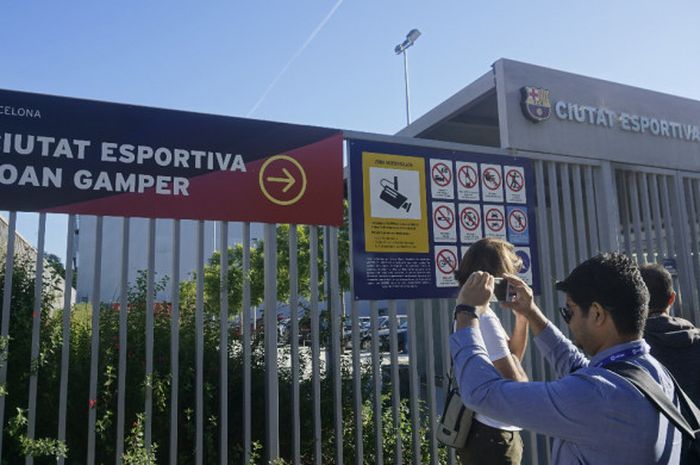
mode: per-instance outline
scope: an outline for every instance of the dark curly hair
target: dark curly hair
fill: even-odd
[[[648,264],[640,267],[640,271],[643,279],[648,289],[650,295],[649,306],[649,311],[657,313],[665,310],[671,297],[674,293],[672,276],[662,265],[656,264]]]
[[[518,272],[522,265],[522,261],[515,252],[514,246],[508,242],[499,239],[491,238],[484,238],[471,245],[463,256],[458,269],[455,273],[455,278],[459,283],[461,288],[472,273],[476,271],[482,271],[487,272],[494,276],[499,277],[505,273],[509,273],[513,274]]]
[[[636,264],[628,256],[618,253],[604,253],[593,257],[583,262],[574,269],[565,280],[556,283],[556,289],[565,292],[586,313],[593,302],[597,302],[611,314],[615,326],[620,334],[641,337],[648,312],[649,293]]]

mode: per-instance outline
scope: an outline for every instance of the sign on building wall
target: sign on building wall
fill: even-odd
[[[700,170],[700,102],[684,98],[510,60],[502,59],[494,64],[499,116],[506,124],[500,123],[501,147],[629,163],[636,163],[673,169]]]
[[[535,266],[536,250],[533,202],[534,190],[529,160],[468,152],[457,152],[355,140],[349,140],[354,282],[355,298],[361,300],[404,299],[452,297],[456,295],[458,284],[454,275],[462,256],[471,244],[484,237],[493,237],[508,240],[516,246],[517,253],[523,260],[522,277],[538,291],[539,281]]]
[[[342,224],[342,135],[338,130],[92,101],[0,90],[0,210],[34,211],[139,217],[336,225]]]

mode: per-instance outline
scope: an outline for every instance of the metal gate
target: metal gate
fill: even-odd
[[[450,357],[448,347],[453,300],[387,302],[387,329],[380,328],[379,302],[369,302],[370,326],[364,326],[359,303],[340,284],[348,252],[346,231],[333,228],[264,225],[264,241],[251,241],[250,224],[220,222],[220,252],[235,246],[227,240],[229,228],[240,228],[242,240],[240,267],[231,271],[227,253],[212,262],[204,253],[204,222],[198,222],[196,238],[183,244],[179,220],[171,220],[173,251],[186,246],[196,248],[195,276],[189,280],[192,300],[182,301],[181,287],[175,284],[165,302],[158,302],[158,282],[154,272],[157,222],[150,219],[147,237],[132,237],[128,217],[121,220],[121,241],[103,245],[103,217],[96,218],[93,290],[80,322],[66,292],[62,310],[42,308],[42,291],[49,287],[45,271],[46,213],[38,214],[38,244],[32,267],[33,293],[30,309],[11,289],[23,276],[17,275],[15,252],[16,212],[10,212],[2,300],[0,378],[0,458],[12,462],[25,455],[26,464],[58,459],[58,463],[124,463],[138,457],[163,463],[266,463],[272,459],[297,463],[456,463],[454,453],[438,446],[434,429],[440,411]],[[697,279],[700,275],[700,179],[698,175],[544,154],[520,153],[534,162],[537,226],[542,292],[537,301],[549,319],[566,331],[556,309],[564,300],[552,287],[578,263],[601,251],[622,249],[642,264],[673,257],[678,264],[679,314],[699,322]],[[142,307],[136,307],[127,277],[129,243],[148,242]],[[121,262],[109,264],[121,270],[120,294],[113,302],[99,292],[104,247],[121,249]],[[526,433],[526,464],[545,463],[550,453],[547,438]],[[551,372],[531,343],[523,361],[531,380],[551,379]],[[72,283],[76,217],[69,217],[66,239],[66,291]],[[24,343],[11,331],[19,318],[28,318],[29,351],[23,363],[11,355]],[[129,319],[140,310],[143,318],[141,352],[130,352]],[[407,309],[407,354],[400,354],[397,308]],[[264,286],[263,319],[256,325],[251,285]],[[179,253],[172,253],[170,279],[176,284],[188,280],[180,274]],[[280,338],[279,301],[284,300],[289,318],[285,339]],[[478,147],[412,140],[413,144],[475,151]],[[104,321],[114,321],[114,339],[104,340]],[[231,282],[241,287],[240,302],[229,299]],[[130,370],[144,374],[139,383],[128,382]],[[71,426],[76,418],[85,423],[84,436]],[[63,445],[77,444],[84,455],[69,446],[65,460]],[[278,279],[280,266],[286,271],[288,283]],[[505,314],[504,325],[509,331],[513,321]],[[262,268],[251,260],[262,255]],[[75,331],[82,324],[89,337]],[[104,362],[109,352],[115,365]],[[70,392],[85,392],[78,400]],[[15,380],[8,373],[21,373]]]

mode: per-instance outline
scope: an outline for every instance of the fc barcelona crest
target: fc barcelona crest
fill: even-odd
[[[549,99],[549,90],[547,89],[527,86],[521,88],[521,93],[522,97],[521,104],[523,113],[527,118],[536,123],[544,121],[548,119],[551,113],[551,107]]]

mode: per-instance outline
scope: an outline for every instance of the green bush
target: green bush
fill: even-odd
[[[68,393],[67,437],[65,444],[57,441],[62,338],[62,312],[50,308],[51,297],[48,288],[42,297],[40,358],[30,361],[32,311],[34,295],[34,274],[28,263],[16,263],[13,277],[12,310],[9,340],[0,341],[0,355],[4,344],[8,373],[6,386],[1,386],[6,401],[4,422],[3,463],[19,463],[26,454],[34,456],[36,465],[54,463],[57,456],[67,456],[66,463],[84,463],[86,455],[89,409],[96,409],[96,463],[114,463],[116,455],[117,421],[118,357],[121,350],[127,350],[124,464],[169,463],[171,304],[160,301],[154,308],[154,372],[148,380],[145,374],[146,275],[142,272],[128,292],[127,327],[127,347],[119,347],[119,306],[104,304],[100,306],[98,395],[96,399],[89,399],[92,309],[88,304],[78,304],[71,312],[70,355]],[[219,452],[219,378],[218,255],[211,259],[205,270],[204,349],[204,429],[203,454],[205,463],[217,463]],[[179,358],[178,463],[193,464],[195,447],[195,278],[180,284]],[[233,463],[243,463],[243,378],[243,363],[239,341],[230,330],[228,353],[228,458]],[[265,456],[265,376],[262,332],[257,332],[252,338],[251,385],[253,394],[251,398],[253,451],[250,463],[262,463]],[[406,399],[401,402],[401,423],[398,429],[394,427],[391,415],[390,385],[384,385],[382,416],[385,464],[394,464],[394,442],[399,435],[404,446],[404,461],[411,460],[411,429]],[[333,428],[333,380],[329,374],[321,379],[322,463],[333,463],[336,443]],[[292,372],[282,367],[279,371],[280,441],[281,462],[289,461],[292,453],[291,435],[284,433],[291,429],[291,398]],[[351,368],[347,362],[341,365],[343,400],[342,406],[344,455],[346,463],[354,463],[355,458]],[[303,463],[313,463],[312,384],[310,378],[299,381],[301,408],[301,454]],[[365,463],[375,463],[373,408],[369,366],[362,369],[363,402],[362,415]],[[237,313],[240,303],[240,261],[243,251],[233,247],[228,251],[230,267],[229,277],[231,314]],[[29,376],[34,368],[38,373],[37,426],[34,441],[26,438]],[[145,392],[147,383],[153,388],[152,449],[145,450],[144,421]],[[421,428],[423,462],[429,455],[424,423]],[[299,273],[301,282],[308,279],[308,258],[300,259],[307,267]],[[253,300],[261,298],[262,287],[254,284]],[[258,243],[250,256],[261,257],[262,243]],[[156,282],[156,292],[165,288],[167,277]],[[301,356],[302,370],[311,363],[310,356]],[[278,237],[278,250],[286,246],[282,232]],[[0,299],[4,277],[0,270]],[[280,286],[281,294],[288,293],[288,287]],[[285,273],[283,264],[277,273]],[[262,277],[250,277],[255,283]]]

